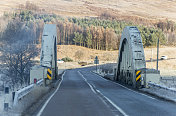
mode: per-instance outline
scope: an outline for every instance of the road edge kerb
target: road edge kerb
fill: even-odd
[[[176,104],[176,101],[172,99],[169,99],[169,98],[158,95],[151,92],[140,89],[138,91],[144,94],[149,95],[161,100],[169,102]]]

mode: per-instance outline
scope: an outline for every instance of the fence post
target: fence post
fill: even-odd
[[[9,103],[4,103],[4,111],[8,111],[9,107]]]
[[[9,97],[8,99],[9,95],[8,97],[9,93],[9,87],[5,87],[4,90],[5,96],[4,107],[4,111],[8,111],[9,107],[9,102],[8,104],[9,101]]]

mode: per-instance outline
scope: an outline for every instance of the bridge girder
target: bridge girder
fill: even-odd
[[[56,80],[57,76],[57,69],[58,71],[57,64],[57,28],[55,24],[45,24],[44,26],[42,38],[42,44],[41,49],[40,60],[40,64],[42,67],[49,68],[51,71],[52,69],[52,74],[51,74],[53,78],[51,79],[54,79],[54,76]]]
[[[137,27],[132,26],[128,26],[123,30],[121,39],[119,49],[119,55],[117,63],[117,70],[115,80],[123,82],[133,86],[134,87],[140,86],[142,82],[136,82],[136,71],[138,70],[145,69],[146,67],[144,51],[141,36],[139,30],[138,31]],[[144,80],[145,77],[140,77]]]

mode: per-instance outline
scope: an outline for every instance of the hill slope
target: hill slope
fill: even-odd
[[[55,13],[60,15],[69,16],[76,16],[80,17],[89,16],[94,17],[98,16],[103,12],[110,12],[117,16],[126,18],[128,18],[128,16],[132,16],[132,18],[142,18],[151,20],[156,19],[166,19],[166,18],[170,20],[176,21],[176,12],[175,14],[176,8],[176,1],[174,0],[147,0],[53,0],[52,2],[49,0],[27,0],[29,1],[35,4],[41,8],[51,13]],[[18,8],[19,4],[25,4],[26,0],[15,0],[17,1],[11,0],[2,0],[4,1],[0,1],[0,14],[2,14],[6,11],[7,12],[12,10]]]
[[[78,61],[79,59],[78,60],[75,56],[75,53],[78,51],[82,51],[83,55],[80,59],[80,61],[93,62],[96,55],[97,56],[99,57],[100,63],[105,62],[110,62],[108,63],[117,62],[118,55],[118,51],[111,51],[95,50],[83,47],[72,45],[59,45],[58,48],[58,59],[64,58],[65,57],[69,57],[75,61],[75,60]],[[176,62],[176,55],[175,57],[176,51],[176,47],[163,47],[161,48],[160,49],[159,58],[161,58],[161,56],[166,55],[168,58],[168,60],[163,60],[159,61],[159,70],[161,70],[161,74],[164,75],[176,75],[176,71],[173,70],[176,70],[176,64],[172,62]],[[157,49],[155,48],[146,48],[144,50],[145,54],[145,58],[147,62],[146,63],[147,68],[156,68],[156,61],[154,62],[149,62],[149,61],[152,56],[152,49],[153,49],[153,59],[157,60],[156,59],[157,53]]]

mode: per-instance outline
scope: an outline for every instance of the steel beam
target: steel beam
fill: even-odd
[[[133,87],[137,87],[141,85],[141,80],[144,80],[145,77],[143,76],[140,77],[144,79],[141,79],[138,83],[136,80],[136,71],[146,68],[146,64],[145,59],[143,46],[141,36],[139,31],[137,28],[137,27],[132,26],[128,26],[123,30],[121,39],[119,49],[119,55],[117,63],[117,76],[114,78],[117,80],[124,82],[133,86]]]

